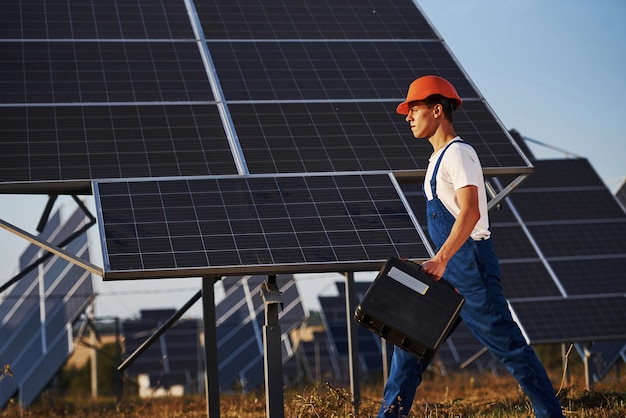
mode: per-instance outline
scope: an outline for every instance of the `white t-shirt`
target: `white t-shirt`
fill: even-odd
[[[477,186],[479,202],[480,218],[470,236],[475,240],[486,239],[490,237],[487,203],[487,198],[482,169],[478,156],[473,147],[467,144],[456,142],[447,149],[441,162],[436,179],[437,183],[437,195],[449,212],[456,218],[460,211],[455,195],[456,190],[469,185]],[[433,199],[430,182],[436,163],[445,147],[441,149],[431,155],[424,183],[424,190],[428,201]]]

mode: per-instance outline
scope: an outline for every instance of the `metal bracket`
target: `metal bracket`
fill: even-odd
[[[263,282],[261,285],[261,295],[265,305],[279,304],[281,309],[285,308],[284,307],[284,303],[282,299],[281,293],[276,282]]]

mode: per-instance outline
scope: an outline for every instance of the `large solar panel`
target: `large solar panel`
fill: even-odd
[[[252,176],[209,177],[150,181],[113,181],[96,183],[94,190],[102,241],[105,279],[148,277],[173,277],[205,275],[262,274],[266,273],[353,270],[376,268],[391,255],[414,259],[427,259],[428,254],[410,211],[401,197],[391,175],[385,174],[346,174],[342,175],[293,175],[280,177]]]
[[[7,137],[0,144],[1,157],[14,162],[0,165],[0,170],[6,189],[16,193],[24,191],[22,181],[32,182],[39,191],[53,191],[61,189],[73,192],[89,192],[89,178],[110,178],[151,177],[156,174],[164,176],[219,174],[234,174],[236,170],[217,110],[215,106],[199,105],[161,105],[95,106],[73,106],[45,107],[0,107],[0,122]]]
[[[435,32],[422,14],[417,11],[413,2],[409,1],[388,2],[383,0],[351,1],[336,1],[326,0],[314,3],[298,0],[288,2],[252,0],[240,1],[230,2],[213,2],[209,4],[197,2],[198,13],[205,29],[206,39],[379,39],[412,37],[418,39],[437,39]]]
[[[441,74],[454,82],[466,104],[458,113],[458,132],[476,146],[487,173],[528,173],[532,169],[441,39],[413,1],[337,1],[312,4],[305,1],[228,1],[206,2],[150,0],[133,2],[60,0],[23,2],[12,0],[0,4],[0,53],[4,57],[0,69],[0,121],[8,135],[0,146],[0,192],[25,193],[90,193],[89,180],[116,178],[243,174],[392,170],[408,176],[422,175],[429,153],[428,145],[412,139],[403,118],[393,112],[412,78],[427,73]]]
[[[87,307],[93,296],[91,273],[58,257],[52,257],[22,278],[4,294],[0,295],[0,358],[3,364],[9,364],[14,376],[0,379],[0,405],[5,405],[7,401],[17,393],[20,404],[25,407],[31,404],[63,365],[73,350],[73,339],[72,324]],[[81,211],[77,211],[62,225],[59,211],[52,215],[40,237],[57,244],[65,239],[87,221]],[[89,260],[89,248],[86,233],[71,241],[66,249],[84,259]],[[23,269],[42,256],[42,250],[31,244],[20,258],[20,268]]]
[[[523,247],[519,242],[513,248],[507,240],[508,235],[498,239],[496,227],[494,231],[497,252],[518,251],[525,247],[530,255],[530,246],[538,255],[529,259],[534,262],[521,264],[512,254],[503,260],[503,285],[515,312],[529,338],[534,342],[593,341],[625,338],[626,324],[623,320],[626,316],[626,282],[619,276],[626,268],[626,214],[586,159],[534,160],[536,172],[511,195],[503,211],[513,210],[518,222],[524,229],[527,240]],[[499,225],[499,213],[495,212],[492,218],[494,226]],[[533,283],[534,292],[529,293],[528,283]]]

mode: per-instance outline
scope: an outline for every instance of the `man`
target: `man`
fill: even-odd
[[[435,76],[425,76],[417,79],[410,85],[406,100],[397,107],[397,113],[404,115],[415,138],[427,138],[433,147],[424,183],[424,190],[427,201],[428,232],[436,247],[436,255],[422,264],[423,270],[438,279],[443,276],[456,287],[466,300],[460,316],[471,331],[509,370],[529,397],[537,417],[563,417],[562,409],[544,368],[533,349],[528,345],[511,315],[501,287],[499,263],[490,238],[486,194],[481,165],[475,150],[458,137],[453,126],[453,112],[463,103],[456,90],[446,79]],[[389,378],[385,386],[379,417],[408,416],[417,388],[421,382],[423,372],[428,365],[399,348],[394,348]]]

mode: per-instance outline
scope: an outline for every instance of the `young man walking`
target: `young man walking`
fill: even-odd
[[[453,113],[463,103],[453,85],[443,78],[429,75],[418,78],[411,84],[405,101],[398,105],[397,113],[405,116],[415,139],[427,138],[433,148],[424,183],[424,190],[427,201],[428,232],[436,247],[436,256],[422,264],[423,270],[438,279],[444,276],[466,299],[460,316],[471,331],[511,372],[531,401],[536,417],[543,418],[563,417],[561,406],[543,366],[533,349],[529,346],[511,315],[501,287],[499,263],[490,238],[486,193],[481,164],[473,147],[457,136],[453,124]],[[389,377],[385,387],[379,417],[396,417],[408,415],[417,389],[422,380],[422,375],[428,365],[395,346]]]

